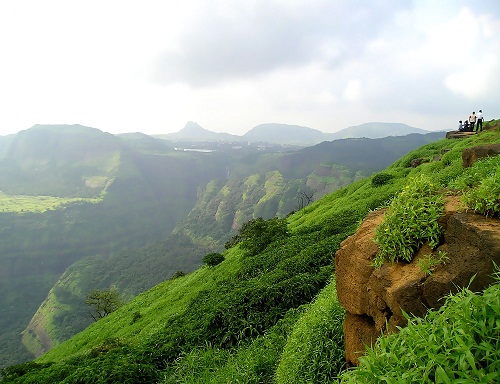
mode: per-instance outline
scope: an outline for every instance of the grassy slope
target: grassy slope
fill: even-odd
[[[461,174],[461,150],[466,147],[487,143],[500,143],[499,129],[463,140],[442,140],[413,151],[385,170],[395,177],[388,184],[375,188],[367,178],[331,194],[289,217],[290,238],[270,244],[262,254],[247,256],[236,246],[225,253],[226,260],[214,268],[203,267],[188,275],[156,286],[106,318],[98,322],[37,360],[37,364],[53,364],[47,367],[36,365],[18,368],[29,372],[17,380],[4,382],[42,383],[69,382],[159,382],[204,382],[281,382],[324,382],[320,375],[327,372],[333,380],[343,360],[341,353],[330,355],[331,348],[321,348],[334,340],[341,351],[342,337],[338,324],[320,321],[325,314],[335,319],[341,309],[335,305],[334,288],[328,281],[332,276],[332,258],[342,239],[354,232],[357,224],[368,211],[386,203],[406,182],[407,178],[423,173],[429,174],[444,186]],[[431,162],[414,169],[408,168],[409,162],[416,157],[432,157],[441,153],[442,149],[450,149],[440,161]],[[316,344],[319,348],[300,347],[301,342]],[[141,316],[133,323],[133,318],[138,312]],[[322,367],[311,372],[310,366]]]

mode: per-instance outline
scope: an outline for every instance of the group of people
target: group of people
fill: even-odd
[[[482,131],[483,129],[482,124],[484,119],[483,116],[482,110],[478,110],[480,111],[476,114],[474,111],[463,123],[461,119],[459,122],[458,131],[461,132],[475,132],[477,133]]]

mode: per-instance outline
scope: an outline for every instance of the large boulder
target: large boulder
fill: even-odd
[[[445,230],[444,241],[435,251],[445,251],[447,258],[445,264],[439,265],[430,275],[426,274],[418,264],[419,260],[425,257],[433,251],[428,245],[424,245],[417,253],[411,262],[387,263],[377,269],[370,266],[378,250],[377,244],[373,241],[376,228],[383,220],[384,210],[376,211],[367,216],[357,232],[343,242],[335,257],[337,292],[339,300],[348,313],[344,325],[346,352],[346,358],[349,365],[357,365],[359,357],[364,353],[366,345],[371,345],[381,333],[397,332],[399,327],[405,327],[407,323],[403,311],[423,318],[429,308],[439,308],[443,303],[443,298],[461,287],[468,287],[473,290],[482,290],[492,282],[493,262],[500,265],[500,220],[488,218],[472,213],[460,212],[457,198],[448,198],[444,213],[440,220]]]

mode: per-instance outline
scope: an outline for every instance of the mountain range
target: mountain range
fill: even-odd
[[[391,136],[402,136],[413,133],[425,134],[431,132],[422,129],[413,127],[400,123],[391,123],[373,122],[355,126],[351,126],[334,133],[325,133],[315,129],[302,126],[272,123],[260,124],[241,136],[224,133],[218,133],[207,130],[203,128],[195,122],[188,122],[185,127],[178,132],[169,134],[157,135],[154,136],[169,140],[176,141],[222,141],[245,142],[257,142],[272,143],[286,145],[297,145],[302,146],[313,145],[324,141],[328,141],[346,138],[379,138]]]

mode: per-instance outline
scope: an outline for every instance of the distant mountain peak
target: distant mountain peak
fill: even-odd
[[[307,127],[297,125],[293,125],[274,123],[267,123],[265,124],[261,124],[254,127],[243,136],[244,137],[250,140],[257,141],[292,144],[305,145],[315,144],[322,141],[324,135],[321,131]]]
[[[188,121],[183,129],[182,129],[177,133],[181,134],[192,135],[197,135],[202,134],[211,133],[210,131],[202,127],[197,123],[192,121]]]

